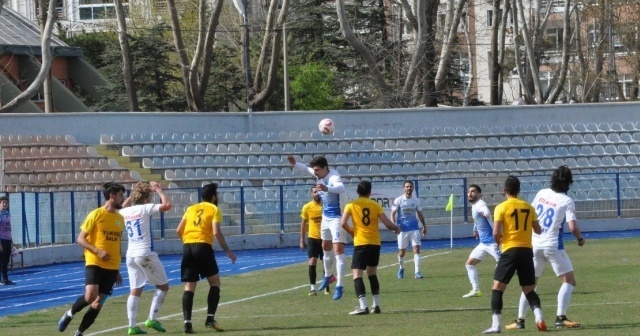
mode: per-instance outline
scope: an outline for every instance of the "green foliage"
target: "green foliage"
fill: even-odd
[[[340,97],[335,85],[335,74],[329,67],[322,63],[318,62],[313,62],[292,68],[291,73],[292,79],[290,83],[291,91],[292,108],[295,110],[331,110],[340,109],[343,105],[344,101]]]
[[[107,50],[109,48],[115,44],[117,45],[117,34],[108,31],[87,33],[83,31],[82,33],[77,33],[74,35],[67,37],[60,36],[66,43],[73,47],[78,47],[83,48],[84,56],[90,64],[99,69],[105,66],[102,56]]]
[[[208,87],[205,96],[205,102],[209,111],[223,112],[238,111],[244,109],[246,97],[245,91],[246,87],[245,83],[244,70],[240,68],[241,63],[237,57],[237,51],[226,45],[221,44],[216,47],[215,54],[211,67],[211,75]]]

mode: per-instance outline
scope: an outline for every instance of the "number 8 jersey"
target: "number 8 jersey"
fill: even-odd
[[[547,188],[539,191],[534,199],[532,205],[536,211],[537,217],[542,230],[541,234],[533,234],[532,241],[534,248],[557,248],[559,251],[564,249],[562,234],[564,226],[568,221],[576,220],[575,207],[574,201],[570,197],[563,193],[559,193]]]

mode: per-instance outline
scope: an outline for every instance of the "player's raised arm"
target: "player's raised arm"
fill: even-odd
[[[165,212],[171,209],[172,208],[172,204],[168,197],[167,196],[163,191],[159,183],[155,182],[150,182],[150,187],[152,191],[156,192],[159,196],[161,200],[161,204],[159,208],[160,213],[161,212]]]

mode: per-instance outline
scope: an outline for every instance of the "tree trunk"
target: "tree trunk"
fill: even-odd
[[[556,85],[551,92],[545,104],[554,104],[556,101],[559,95],[563,90],[567,75],[570,57],[569,52],[570,43],[570,39],[569,32],[571,28],[570,25],[570,20],[571,14],[575,11],[576,7],[575,5],[570,9],[570,0],[565,0],[563,24],[563,30],[562,61],[560,71]]]
[[[424,56],[423,68],[425,72],[423,104],[432,107],[437,106],[439,93],[436,91],[435,80],[437,69],[437,54],[435,48],[434,41],[436,34],[436,25],[439,0],[428,0],[426,7],[426,14],[425,18],[426,26],[426,31],[428,38],[426,45],[426,50]]]
[[[133,74],[131,54],[128,38],[125,13],[122,3],[122,0],[114,0],[116,15],[118,26],[118,38],[121,50],[123,63],[122,66],[123,76],[128,102],[129,111],[140,111],[135,84],[133,78]]]
[[[44,113],[50,113],[54,112],[52,97],[52,85],[51,72],[49,71],[45,77],[42,86],[44,102]],[[48,13],[46,0],[38,0],[39,13],[39,17],[40,33],[43,34],[45,29],[46,24],[48,17]]]
[[[468,2],[467,0],[460,0],[454,9],[454,0],[449,0],[445,27],[445,36],[443,36],[443,40],[438,67],[435,79],[436,90],[440,91],[443,89],[445,82],[444,78],[448,71],[449,66],[453,49],[452,47],[458,34],[458,26],[459,26],[462,13],[466,7]]]
[[[524,9],[522,4],[522,0],[515,0],[517,5],[517,11],[519,15],[520,20],[522,24],[522,29],[525,46],[525,49],[528,62],[528,68],[531,73],[531,78],[535,91],[535,103],[542,103],[542,93],[540,89],[539,76],[538,62],[536,62],[536,51],[532,43],[530,33],[532,30],[528,28],[526,20],[524,16]]]
[[[490,105],[500,105],[500,101],[498,85],[499,79],[500,66],[498,60],[498,41],[500,24],[498,22],[497,18],[501,17],[500,4],[500,0],[493,0],[493,20],[491,30],[491,40],[489,64],[490,94]]]

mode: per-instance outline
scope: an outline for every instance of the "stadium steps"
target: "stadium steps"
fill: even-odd
[[[120,166],[129,170],[130,171],[136,172],[141,176],[142,180],[149,181],[162,181],[164,177],[160,174],[153,174],[150,169],[144,168],[142,167],[140,162],[131,161],[131,157],[125,157],[121,156],[118,150],[109,149],[106,145],[95,145],[94,147],[98,153],[98,154],[115,160]]]

